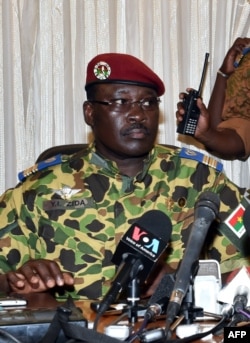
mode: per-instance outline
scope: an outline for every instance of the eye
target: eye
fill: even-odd
[[[158,104],[158,99],[156,98],[148,98],[143,100],[143,105],[145,106],[149,106],[147,107],[153,106],[157,104]]]
[[[119,99],[112,99],[111,102],[115,104],[120,105],[127,104],[128,102],[128,100],[126,99],[121,98]]]

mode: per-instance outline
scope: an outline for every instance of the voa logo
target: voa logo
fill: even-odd
[[[139,227],[135,225],[134,228],[132,235],[132,240],[136,242],[145,248],[146,248],[152,252],[152,253],[157,254],[159,250],[159,247],[160,241],[151,234],[152,233],[147,232]]]

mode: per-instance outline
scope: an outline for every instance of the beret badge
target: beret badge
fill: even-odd
[[[94,70],[93,69],[95,75],[97,79],[101,80],[105,80],[106,79],[110,76],[111,72],[111,69],[107,62],[100,61],[95,65]]]

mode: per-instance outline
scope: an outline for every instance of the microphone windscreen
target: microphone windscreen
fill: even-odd
[[[168,216],[160,210],[151,210],[144,213],[140,218],[136,219],[126,233],[122,237],[112,258],[112,262],[118,266],[129,256],[134,256],[140,259],[144,267],[140,272],[139,277],[141,281],[146,279],[156,262],[164,251],[165,251],[171,235],[172,229],[172,224]]]
[[[206,191],[201,193],[196,202],[195,207],[202,207],[209,208],[213,211],[215,216],[218,214],[220,205],[220,199],[218,195],[218,194],[215,193],[210,191]]]
[[[174,286],[175,280],[175,274],[173,273],[164,275],[158,285],[155,291],[149,299],[147,304],[148,306],[155,303],[160,303],[164,301],[167,303],[165,304],[167,304],[172,292]]]
[[[161,211],[157,210],[151,210],[144,213],[139,219],[135,221],[135,224],[137,224],[143,228],[147,231],[151,233],[155,236],[159,238],[167,244],[169,241],[172,230],[172,224],[170,219],[166,214]]]

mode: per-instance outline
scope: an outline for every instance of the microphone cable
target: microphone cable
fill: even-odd
[[[103,313],[99,312],[101,313],[97,313],[95,317],[95,319],[93,325],[93,330],[96,331],[97,331],[98,326],[101,316],[102,318]]]
[[[239,323],[242,322],[246,321],[246,318],[248,322],[250,318],[249,312],[247,311],[248,295],[248,287],[244,286],[239,286],[238,289],[236,296],[234,297],[233,308],[233,315],[229,324],[228,323],[228,327],[235,326]]]
[[[0,341],[3,343],[24,343],[18,339],[11,334],[4,330],[0,329]]]
[[[239,314],[240,313],[245,316],[246,319],[247,317],[247,321],[250,321],[250,312],[246,309],[244,310],[239,310]]]
[[[131,335],[125,339],[125,342],[131,343],[136,339],[140,337],[140,335],[146,327],[149,321],[147,317],[145,315],[141,325],[138,330]]]
[[[132,343],[135,339],[140,337],[141,333],[143,332],[146,327],[148,323],[154,320],[156,316],[160,316],[162,313],[162,306],[157,303],[154,303],[150,305],[149,306],[145,312],[144,317],[144,318],[141,325],[138,330],[128,337],[125,341],[126,342]]]
[[[140,338],[140,342],[145,343],[159,342],[166,343],[191,343],[194,341],[199,340],[211,334],[215,334],[219,331],[224,327],[225,327],[228,320],[228,314],[227,314],[220,316],[220,319],[218,323],[209,330],[185,337],[184,338],[172,339],[166,337],[166,332],[163,328],[159,328],[157,329],[142,333],[139,338]],[[155,332],[155,339],[153,339],[153,335],[154,335],[153,331]]]
[[[200,333],[195,334],[181,339],[170,340],[166,340],[165,343],[189,343],[194,341],[199,340],[211,334],[213,334],[215,333],[225,326],[226,321],[228,320],[228,316],[223,316],[221,319],[214,327],[207,331]]]

